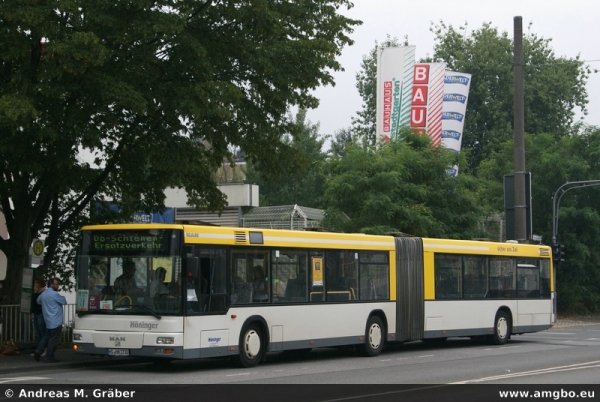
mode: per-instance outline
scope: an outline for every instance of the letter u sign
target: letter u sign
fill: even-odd
[[[425,127],[426,125],[426,108],[424,107],[412,107],[411,110],[411,127]]]

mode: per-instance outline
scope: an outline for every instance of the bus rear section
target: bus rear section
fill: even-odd
[[[554,286],[550,252],[548,246],[471,241],[410,238],[400,238],[396,240],[398,276],[397,337],[399,341],[419,340],[430,341],[443,341],[450,337],[470,337],[474,339],[486,338],[496,344],[505,344],[512,335],[541,331],[550,328],[554,321]]]

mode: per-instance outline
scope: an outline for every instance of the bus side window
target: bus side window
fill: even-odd
[[[461,256],[435,254],[434,261],[436,294],[435,295],[436,299],[453,299],[461,297],[461,276]]]

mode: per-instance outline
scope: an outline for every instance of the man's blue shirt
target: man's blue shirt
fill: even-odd
[[[54,329],[62,325],[63,325],[63,308],[62,306],[66,304],[66,298],[51,288],[48,288],[40,294],[36,302],[41,305],[43,316],[47,329]]]

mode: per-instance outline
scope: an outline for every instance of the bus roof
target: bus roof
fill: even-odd
[[[153,223],[147,224],[131,223],[117,224],[92,225],[83,227],[81,231],[98,230],[139,230],[166,229],[183,230],[185,242],[189,244],[204,244],[283,247],[339,248],[385,250],[394,249],[394,237],[389,235],[370,235],[358,233],[345,233],[254,228],[227,227],[189,224],[167,224]],[[435,238],[422,238],[425,251],[445,253],[518,256],[531,257],[551,257],[550,246],[517,243],[504,243],[488,241],[439,239]]]

